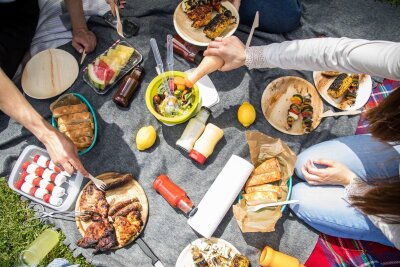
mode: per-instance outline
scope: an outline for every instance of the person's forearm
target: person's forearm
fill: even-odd
[[[305,70],[333,70],[352,73],[362,73],[398,80],[400,80],[400,43],[381,41],[354,40],[346,38],[318,38],[314,39],[290,41],[280,43],[276,43],[265,46],[255,47],[251,47],[246,50],[246,64],[250,69],[255,68],[275,68]]]
[[[0,109],[6,114],[20,123],[35,135],[39,140],[43,142],[46,140],[46,136],[50,133],[52,128],[50,124],[44,120],[22,95],[10,79],[6,76],[4,72],[0,68]]]
[[[82,29],[86,30],[87,26],[84,14],[82,0],[64,0],[64,2],[67,8],[70,15],[72,27],[73,31],[78,31]]]

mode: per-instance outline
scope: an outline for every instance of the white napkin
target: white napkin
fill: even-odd
[[[210,238],[235,200],[254,168],[252,164],[240,157],[233,154],[198,205],[198,209],[194,216],[188,219],[188,224],[197,232],[206,238]]]

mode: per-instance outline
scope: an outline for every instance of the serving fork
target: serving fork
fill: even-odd
[[[101,180],[96,178],[92,175],[89,172],[89,175],[85,178],[89,178],[94,184],[97,188],[103,191],[104,191],[109,187]]]

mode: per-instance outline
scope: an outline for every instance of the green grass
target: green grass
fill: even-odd
[[[4,178],[0,178],[0,266],[14,266],[21,251],[25,248],[44,230],[52,226],[38,222],[36,219],[30,221],[23,226],[22,223],[27,219],[32,218],[34,214],[33,211],[27,208],[29,203],[25,201],[21,201],[19,195],[18,195],[8,187],[6,180]],[[46,257],[41,263],[40,266],[45,266],[55,258],[65,258],[72,264],[79,264],[83,267],[92,266],[86,262],[85,258],[81,256],[75,259],[68,247],[63,244],[65,236],[61,231],[57,231],[60,233],[60,241]]]

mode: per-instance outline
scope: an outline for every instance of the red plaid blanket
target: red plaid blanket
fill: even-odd
[[[355,266],[359,267],[396,266],[400,266],[400,251],[394,248],[385,246],[377,243],[371,242],[339,238],[321,234],[314,250],[305,264],[308,267],[318,266],[329,267],[339,267]],[[400,86],[400,82],[398,81],[384,80],[382,84],[379,84],[373,88],[371,96],[364,108],[355,134],[363,134],[367,132],[368,121],[364,118],[367,110],[376,106],[396,88]]]

